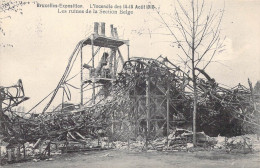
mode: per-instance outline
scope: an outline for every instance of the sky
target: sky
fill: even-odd
[[[11,18],[1,19],[3,28],[6,36],[0,35],[0,86],[9,86],[15,84],[19,78],[23,80],[26,95],[31,99],[22,104],[27,110],[38,102],[52,91],[57,85],[66,67],[68,60],[76,45],[79,41],[88,37],[93,31],[93,22],[106,22],[106,25],[114,24],[118,29],[120,39],[130,40],[130,57],[144,57],[157,58],[159,55],[166,56],[173,62],[178,64],[176,55],[180,52],[178,49],[171,47],[170,42],[172,37],[159,34],[150,36],[147,32],[152,30],[155,34],[160,23],[160,19],[153,10],[134,10],[132,15],[112,14],[85,14],[58,13],[57,8],[39,8],[34,4],[22,6],[23,14],[13,12],[1,13],[1,16],[11,16]],[[225,38],[225,51],[218,54],[215,58],[219,63],[213,62],[207,69],[207,73],[218,82],[232,87],[240,83],[248,87],[247,81],[249,77],[254,85],[260,78],[260,26],[260,1],[256,0],[226,0],[225,2],[220,0],[209,0],[205,2],[208,5],[212,3],[214,9],[222,9],[225,3],[225,11],[221,27],[221,37]],[[45,4],[75,4],[83,5],[84,10],[90,8],[90,4],[132,5],[146,5],[150,1],[144,0],[98,0],[94,1],[80,0],[38,0],[38,3]],[[151,1],[157,6],[159,6],[162,13],[170,13],[173,11],[174,1],[164,0],[160,1]],[[14,47],[3,47],[4,44],[12,44]],[[125,50],[123,47],[122,51],[126,58]],[[166,28],[164,32],[169,33]]]

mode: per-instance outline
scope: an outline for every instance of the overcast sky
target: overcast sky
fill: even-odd
[[[22,79],[24,84],[26,96],[32,98],[23,104],[28,109],[39,101],[55,88],[61,77],[65,69],[69,57],[78,42],[88,36],[92,31],[93,22],[96,21],[114,25],[118,27],[120,38],[130,40],[130,56],[148,57],[155,58],[161,55],[166,56],[173,61],[176,59],[177,51],[166,42],[170,37],[161,36],[152,36],[145,34],[137,34],[135,30],[145,32],[148,28],[155,32],[158,25],[157,18],[152,11],[144,10],[134,10],[134,14],[130,15],[64,14],[58,13],[56,8],[37,8],[35,4],[31,4],[23,7],[23,15],[11,12],[11,19],[4,19],[2,24],[6,35],[0,37],[1,44],[11,43],[13,47],[0,47],[0,86],[8,86],[16,83],[18,79]],[[234,86],[241,83],[247,86],[247,79],[250,78],[254,83],[260,79],[260,23],[260,1],[256,0],[226,0],[225,5],[225,12],[222,24],[222,37],[226,36],[226,50],[216,56],[216,60],[220,61],[220,63],[212,63],[207,70],[211,77],[215,78],[217,82],[230,86]],[[85,9],[89,8],[90,1],[82,0],[40,0],[37,2],[47,4],[51,2],[56,3],[71,4],[76,3],[84,6]],[[99,4],[147,4],[147,0],[136,0],[132,1],[122,0],[113,1],[109,0],[92,1]],[[160,2],[161,11],[167,13],[173,10],[171,5],[173,1],[164,0]],[[213,0],[213,5],[214,9],[221,9],[223,6],[223,1],[219,0]],[[206,4],[211,2],[206,1]]]

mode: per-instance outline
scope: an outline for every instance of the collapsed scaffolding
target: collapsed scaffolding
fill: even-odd
[[[50,144],[57,144],[63,151],[94,150],[93,146],[100,149],[102,140],[106,142],[106,147],[111,148],[111,142],[120,141],[131,143],[137,140],[144,142],[143,147],[154,146],[153,141],[161,137],[166,137],[167,145],[169,135],[177,128],[191,129],[192,117],[193,89],[190,76],[167,59],[160,56],[156,59],[129,56],[129,41],[118,39],[117,29],[111,25],[111,37],[105,36],[105,23],[95,23],[94,32],[90,37],[79,42],[71,56],[63,76],[55,89],[47,97],[51,97],[41,114],[33,114],[29,112],[25,115],[19,115],[11,108],[26,100],[21,82],[14,86],[17,90],[16,97],[8,92],[8,87],[1,87],[1,104],[7,105],[1,111],[1,133],[4,142],[8,142],[10,146],[23,146],[24,157],[26,151],[25,142],[34,143],[34,149],[47,142],[44,152],[50,154]],[[204,131],[207,135],[214,136],[221,135],[227,137],[252,133],[259,129],[259,95],[254,95],[250,80],[249,82],[250,90],[240,84],[233,88],[221,86],[203,70],[196,69],[198,75],[197,79],[198,93],[198,110],[197,125],[198,131]],[[75,87],[68,82],[76,76],[68,77],[78,55],[80,55],[80,87]],[[71,95],[68,87],[80,89],[80,103],[76,109],[77,105],[64,103],[65,95],[69,101]],[[60,89],[63,91],[62,103],[53,112],[46,112]],[[84,64],[84,47],[90,47],[91,57],[88,64]],[[127,60],[126,62],[119,48],[123,45],[127,46]],[[93,96],[88,100],[84,99],[85,93]],[[96,62],[98,54],[102,54],[100,60]],[[75,142],[81,144],[75,148]],[[191,143],[191,138],[186,141]],[[103,54],[101,48],[105,48]],[[4,102],[9,100],[9,104]]]

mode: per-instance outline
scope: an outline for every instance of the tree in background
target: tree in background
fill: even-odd
[[[260,96],[260,80],[258,81],[257,81],[254,87],[254,94],[259,94]]]
[[[255,110],[256,110],[260,111],[260,80],[258,80],[255,85],[253,91],[255,98],[254,102],[255,104]],[[258,118],[259,122],[260,124],[260,118]]]
[[[1,0],[0,5],[0,36],[4,36],[6,35],[5,30],[3,26],[4,20],[9,19],[11,19],[11,13],[13,12],[18,13],[22,15],[23,14],[22,7],[23,6],[31,3],[29,2],[20,1],[10,0]],[[6,44],[0,43],[0,46],[3,47],[13,47],[13,45],[11,44]]]
[[[184,1],[176,0],[174,7],[174,13],[165,15],[160,12],[159,9],[156,10],[162,22],[166,27],[170,33],[173,39],[173,43],[175,43],[180,49],[182,54],[177,54],[179,58],[183,61],[184,65],[192,72],[193,94],[193,143],[196,147],[196,125],[197,105],[198,101],[197,84],[198,75],[207,68],[212,61],[213,57],[219,52],[223,51],[223,44],[224,38],[221,38],[220,34],[221,30],[220,26],[223,16],[224,12],[224,8],[215,10],[213,9],[212,4],[210,6],[206,6],[204,0],[190,0]],[[198,68],[201,71],[197,71]]]

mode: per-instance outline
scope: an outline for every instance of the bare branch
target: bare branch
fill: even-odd
[[[184,27],[183,25],[182,22],[186,23],[184,21],[181,21],[181,19],[178,13],[176,10],[175,13],[177,17],[177,20],[176,20],[179,25],[182,27],[182,29],[186,37],[186,33],[191,37],[191,34]],[[185,32],[187,32],[185,33]]]
[[[167,27],[170,32],[173,36],[176,41],[181,48],[183,52],[184,52],[187,57],[191,59],[190,57],[185,50],[182,45],[179,41],[179,39],[177,37],[170,28],[164,19],[161,15],[157,8],[156,7],[156,11],[164,23]]]
[[[186,17],[189,22],[190,26],[191,27],[192,27],[191,22],[192,24],[192,19],[191,18],[188,14],[188,12],[184,9],[183,5],[178,1],[180,0],[177,0],[178,3],[180,7],[183,12],[183,13]]]
[[[224,11],[223,11],[221,16],[217,24],[217,27],[214,33],[214,30],[212,30],[213,34],[212,36],[212,40],[210,42],[208,46],[205,50],[201,56],[201,57],[196,64],[196,66],[198,65],[200,61],[207,53],[218,40],[219,42],[220,36],[220,32],[219,30],[220,24],[222,20]]]
[[[189,61],[187,60],[185,61],[178,53],[177,55],[183,62],[185,66],[187,66],[191,71],[192,69],[188,64]],[[186,56],[186,58],[187,58],[187,57]]]

